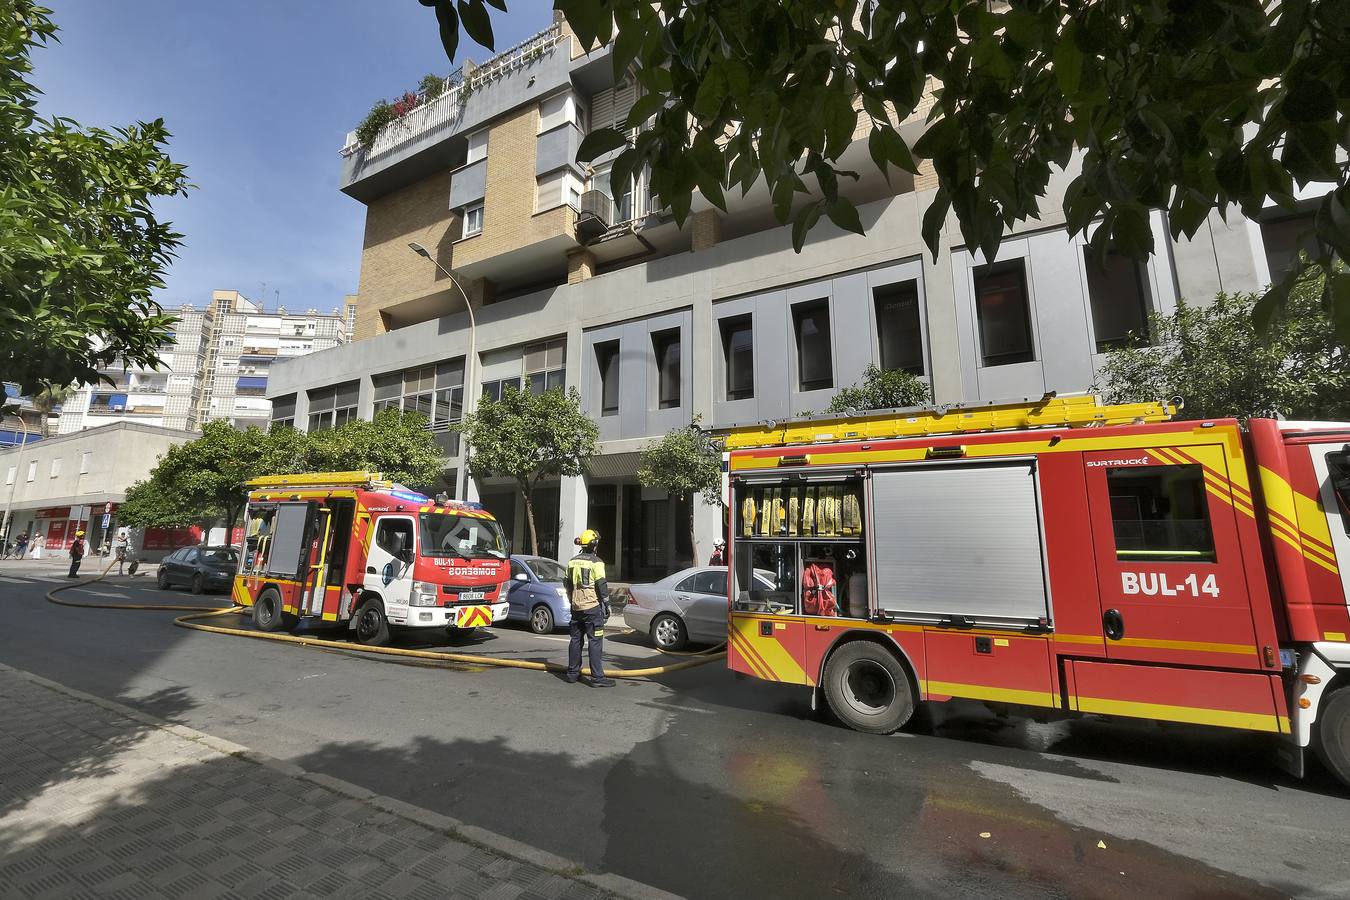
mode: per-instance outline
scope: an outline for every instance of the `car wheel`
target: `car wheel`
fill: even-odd
[[[285,620],[282,600],[278,591],[274,588],[266,588],[259,595],[252,606],[254,627],[263,632],[275,632],[283,630],[285,626]]]
[[[203,575],[199,572],[194,574],[191,584],[191,592],[196,595],[202,595],[205,591],[205,585]]]
[[[554,630],[555,622],[551,609],[546,604],[539,604],[532,608],[529,619],[529,627],[532,632],[538,634],[549,634]]]
[[[1315,726],[1314,750],[1322,763],[1343,784],[1350,786],[1350,687],[1343,687],[1333,692],[1320,706]]]
[[[365,646],[386,646],[390,639],[390,631],[381,600],[370,598],[363,602],[357,611],[355,618],[354,629],[357,642]]]
[[[157,587],[161,590],[165,590],[169,589],[170,585],[168,577],[166,573],[163,569],[160,569],[157,574],[156,579]]]
[[[667,613],[663,613],[654,619],[651,626],[650,635],[656,647],[663,650],[676,651],[683,649],[688,641],[688,634],[685,625],[677,616]]]
[[[830,658],[824,674],[824,691],[828,705],[837,718],[852,729],[866,733],[889,734],[904,726],[914,712],[916,701],[913,686],[904,668],[894,655],[885,648],[869,641],[853,641],[838,649]]]

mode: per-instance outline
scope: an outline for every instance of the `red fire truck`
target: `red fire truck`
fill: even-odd
[[[498,522],[478,504],[431,499],[370,472],[339,472],[264,477],[250,481],[241,558],[231,597],[238,604],[252,607],[255,627],[268,632],[290,628],[299,623],[349,629],[361,644],[380,645],[389,642],[391,626],[463,632],[505,619],[507,613],[506,586],[509,579],[508,549]]]
[[[906,724],[917,702],[964,698],[1036,710],[1041,717],[1091,713],[1247,729],[1277,735],[1280,764],[1301,775],[1304,749],[1311,745],[1336,775],[1350,781],[1350,424],[1253,420],[1171,421],[1177,408],[1168,404],[1104,405],[1094,397],[1048,397],[1035,401],[764,424],[730,430],[726,437],[732,513],[729,666],[742,674],[810,687],[845,724],[862,731],[886,734]]]

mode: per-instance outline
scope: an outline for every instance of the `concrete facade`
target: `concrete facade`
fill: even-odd
[[[1081,239],[1067,236],[1060,202],[1072,172],[1054,178],[1038,219],[1011,227],[996,259],[986,262],[963,246],[953,219],[946,222],[936,260],[921,242],[920,223],[937,183],[927,162],[917,178],[863,178],[854,195],[867,235],[849,234],[822,220],[795,254],[789,230],[773,223],[761,188],[721,213],[696,196],[693,215],[682,230],[655,209],[617,226],[589,219],[594,193],[611,194],[608,175],[598,159],[579,204],[563,204],[571,223],[542,224],[534,199],[540,154],[562,139],[538,135],[559,88],[568,90],[579,122],[589,108],[592,126],[613,123],[619,86],[594,67],[609,60],[602,51],[572,60],[568,83],[547,79],[527,96],[516,79],[504,86],[497,119],[472,125],[487,134],[486,157],[450,168],[450,183],[411,164],[400,176],[411,183],[381,197],[373,175],[354,177],[348,164],[346,191],[370,204],[369,220],[390,218],[386,205],[410,191],[440,192],[442,205],[469,204],[484,203],[482,233],[453,242],[437,260],[478,283],[522,285],[482,292],[488,303],[476,307],[479,380],[490,391],[525,370],[526,346],[563,341],[565,384],[580,389],[584,408],[599,424],[602,450],[587,477],[556,484],[556,555],[570,556],[572,538],[590,523],[615,532],[606,553],[620,578],[647,577],[689,555],[679,520],[689,510],[636,485],[637,453],[651,441],[695,418],[714,428],[822,410],[839,389],[856,383],[868,365],[904,367],[928,381],[939,404],[1090,390],[1108,349],[1127,323],[1172,310],[1180,298],[1203,303],[1219,291],[1257,291],[1271,279],[1259,223],[1216,216],[1191,240],[1171,241],[1163,214],[1154,215],[1155,255],[1143,265],[1118,260],[1109,277],[1089,272]],[[373,413],[372,378],[400,369],[463,360],[469,352],[468,318],[461,302],[371,338],[276,366],[268,392],[304,421],[310,391],[356,378],[360,384],[359,417]],[[385,262],[365,256],[358,304],[380,306],[406,275],[387,275]],[[521,548],[521,507],[505,484],[476,485]],[[721,511],[698,503],[693,511],[700,562],[721,530]],[[440,275],[404,248],[405,267],[421,265],[420,290],[430,290]],[[463,449],[457,447],[447,466],[465,480]],[[855,144],[860,172],[871,168],[861,142]],[[484,84],[473,96],[486,104],[495,85]],[[384,162],[380,178],[393,179],[399,163]],[[633,198],[611,197],[611,214]],[[904,127],[923,128],[918,116]]]

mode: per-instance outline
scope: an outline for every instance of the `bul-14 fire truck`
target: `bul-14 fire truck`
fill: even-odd
[[[251,609],[255,627],[266,632],[292,628],[303,621],[309,627],[349,629],[362,645],[386,645],[391,626],[464,632],[502,620],[507,616],[508,551],[500,525],[480,504],[430,498],[368,471],[267,476],[250,481],[240,565],[233,585],[232,600]]]
[[[1089,713],[1235,728],[1274,734],[1280,763],[1298,775],[1310,745],[1338,777],[1350,784],[1350,423],[1174,419],[1175,403],[1105,405],[1093,396],[1047,396],[1036,400],[769,423],[729,429],[726,438],[732,531],[728,661],[732,670],[762,679],[810,687],[847,726],[883,734],[904,726],[918,702],[966,698],[1055,718]]]

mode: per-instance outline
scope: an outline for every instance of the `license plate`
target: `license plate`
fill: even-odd
[[[459,592],[458,599],[461,601],[476,601],[484,599],[487,594],[483,591],[468,590]]]

